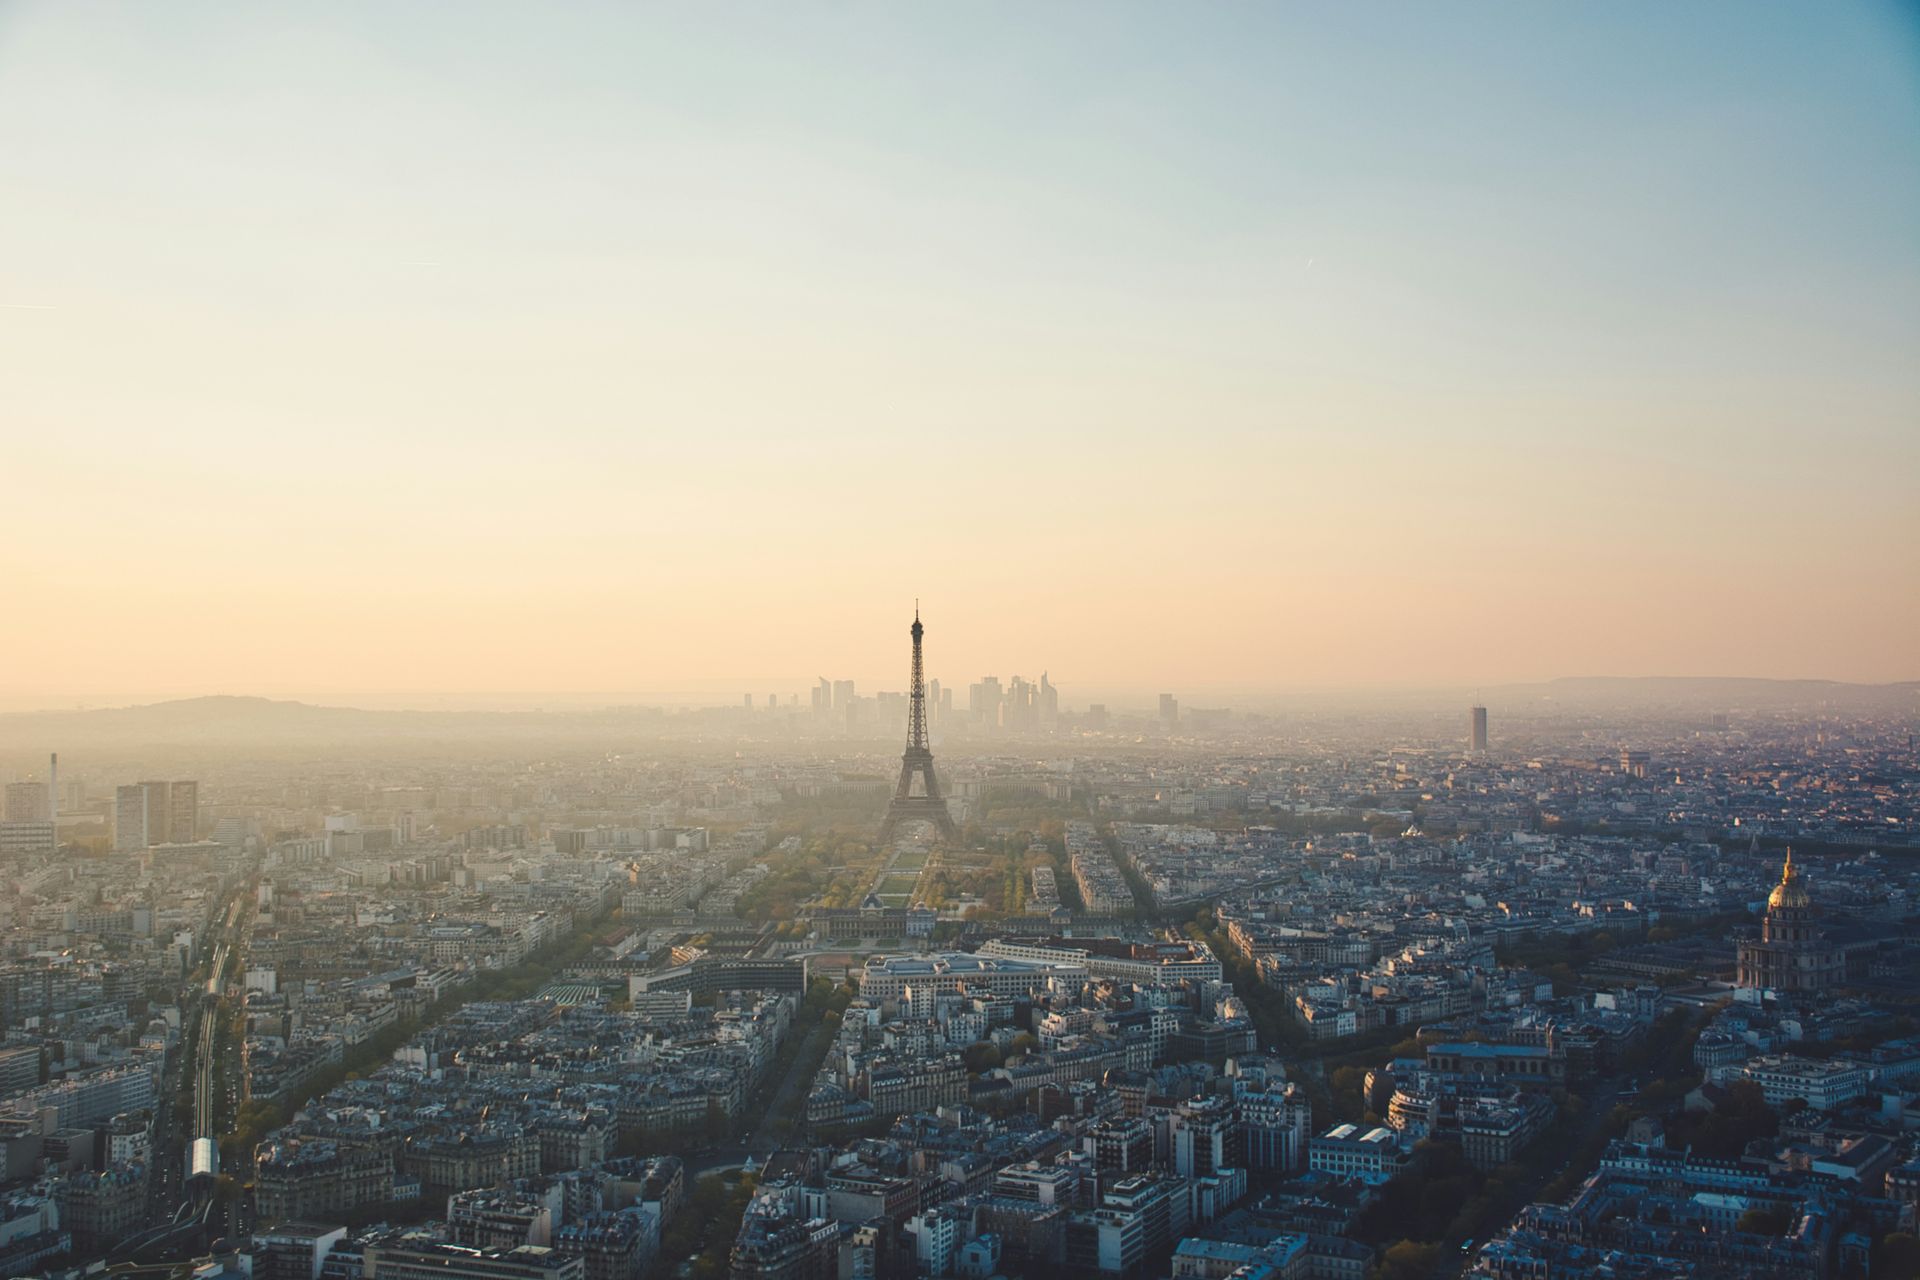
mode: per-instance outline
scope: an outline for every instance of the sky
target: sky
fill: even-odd
[[[333,699],[545,691],[798,688],[820,674],[901,688],[914,599],[927,617],[929,669],[953,682],[1047,670],[1064,691],[1475,685],[1591,674],[1920,678],[1920,11],[1910,4],[841,5],[0,3],[0,461],[0,703],[224,693]]]

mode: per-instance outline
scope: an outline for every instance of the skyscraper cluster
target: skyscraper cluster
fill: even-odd
[[[908,709],[909,693],[885,691],[872,695],[859,695],[853,680],[831,680],[821,677],[811,691],[810,708],[815,723],[836,732],[889,732],[904,725]],[[954,709],[951,689],[943,690],[938,679],[926,683],[925,712],[929,726],[936,726]]]
[[[1059,698],[1057,688],[1051,684],[1047,673],[1043,672],[1037,684],[1016,675],[1003,687],[998,677],[989,675],[968,687],[968,716],[979,726],[1011,732],[1026,732],[1051,729],[1057,724],[1059,716]]]

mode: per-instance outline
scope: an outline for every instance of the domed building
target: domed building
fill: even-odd
[[[1738,942],[1738,986],[1796,993],[1821,992],[1843,982],[1846,971],[1846,949],[1830,940],[1821,925],[1803,873],[1794,865],[1790,849],[1779,882],[1770,893],[1760,939]]]

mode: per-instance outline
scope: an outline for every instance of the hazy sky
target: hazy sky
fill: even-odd
[[[758,693],[822,673],[900,687],[913,597],[924,599],[934,669],[952,681],[1049,669],[1064,689],[1498,682],[1570,674],[1736,674],[1881,679],[1920,677],[1920,31],[1911,4],[1175,5],[96,4],[0,2],[0,572],[0,694],[656,689],[738,678]]]

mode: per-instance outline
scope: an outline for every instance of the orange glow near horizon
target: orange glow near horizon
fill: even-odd
[[[11,624],[0,642],[0,705],[223,692],[287,697],[698,689],[793,693],[820,674],[901,688],[913,598],[925,601],[929,673],[951,683],[1049,670],[1063,691],[1481,685],[1587,674],[1743,675],[1881,681],[1920,677],[1920,377],[1920,92],[1889,15],[1869,5],[1780,13],[1764,32],[1735,12],[1646,13],[1638,31],[1593,12],[1515,12],[1501,42],[1440,15],[1183,14],[1141,7],[1024,15],[1022,39],[939,12],[767,14],[754,32],[714,14],[471,6],[451,43],[432,13],[345,4],[295,15],[189,4],[153,12],[24,5],[0,21],[1,564]]]

